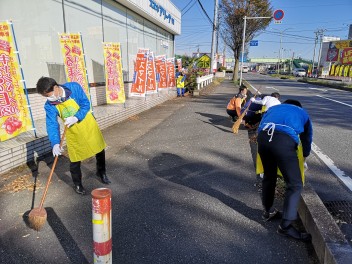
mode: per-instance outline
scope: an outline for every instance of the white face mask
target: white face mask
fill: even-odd
[[[52,102],[57,101],[61,98],[60,97],[56,97],[54,94],[52,95],[48,97],[47,96],[47,100],[51,101]]]

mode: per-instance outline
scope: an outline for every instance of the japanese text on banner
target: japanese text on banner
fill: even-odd
[[[168,87],[167,82],[167,71],[166,60],[166,56],[164,55],[160,55],[155,57],[156,74],[158,83],[158,88],[161,89],[166,88]]]
[[[170,88],[175,87],[175,59],[173,58],[168,58],[167,61],[167,65],[168,81],[168,87]]]
[[[62,54],[64,58],[64,62],[66,75],[69,82],[76,82],[80,84],[84,90],[89,100],[90,100],[89,86],[87,77],[85,64],[82,44],[81,42],[81,38],[80,34],[69,34],[63,33],[59,34],[59,38],[61,47]]]
[[[23,81],[21,83],[21,79],[20,69],[17,58],[13,37],[11,29],[11,25],[5,22],[0,24],[0,142],[14,137],[31,129],[32,125],[27,101],[25,97]]]
[[[156,74],[154,58],[154,53],[152,52],[150,52],[148,57],[148,61],[147,82],[147,93],[156,93],[157,91]]]
[[[113,43],[103,43],[104,56],[105,68],[106,92],[106,99],[108,104],[117,103],[124,103],[126,99],[125,98],[124,86],[123,77],[122,67],[121,54],[120,43]]]
[[[145,96],[146,92],[147,76],[147,66],[148,60],[149,50],[143,49],[139,49],[138,53],[137,54],[135,63],[133,80],[131,90],[131,96]]]

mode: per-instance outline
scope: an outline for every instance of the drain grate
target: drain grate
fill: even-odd
[[[350,224],[352,224],[352,202],[350,201],[330,201],[328,202],[324,202],[324,204],[333,217],[343,223]]]

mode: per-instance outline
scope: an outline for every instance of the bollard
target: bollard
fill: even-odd
[[[105,264],[112,263],[112,239],[111,216],[111,190],[107,188],[99,188],[95,189],[91,192],[92,198],[92,216],[93,232],[94,254],[94,263],[103,263]]]

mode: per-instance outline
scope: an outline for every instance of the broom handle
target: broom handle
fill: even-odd
[[[242,116],[242,120],[248,110],[252,102],[251,100],[250,102],[246,108],[240,116],[241,118]],[[255,98],[258,93],[259,93],[259,89],[257,89],[257,90],[253,97]]]
[[[52,176],[56,166],[58,160],[58,156],[55,156],[55,157],[51,170],[44,192],[43,196],[41,200],[39,208],[42,209],[44,202],[44,201],[46,197],[49,185],[51,181]],[[60,146],[59,144],[60,148],[62,147],[66,132],[67,128],[65,125],[63,133],[61,137]]]

